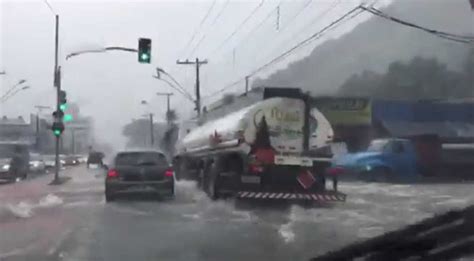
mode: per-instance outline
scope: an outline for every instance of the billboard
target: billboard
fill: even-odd
[[[372,117],[371,102],[369,98],[357,97],[353,98],[351,97],[323,97],[319,98],[314,98],[312,102],[312,107],[315,107],[322,112],[324,116],[328,119],[332,126],[362,126],[371,125],[372,121]]]

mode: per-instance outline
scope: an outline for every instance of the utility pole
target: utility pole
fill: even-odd
[[[75,128],[71,128],[71,154],[75,155],[76,154],[75,151]]]
[[[157,92],[159,93],[155,93],[159,96],[166,96],[167,98],[167,108],[166,117],[168,125],[170,124],[170,120],[168,119],[170,111],[170,96],[174,95],[172,94],[174,93],[165,93]]]
[[[55,52],[54,75],[54,84],[56,88],[56,112],[60,112],[60,102],[61,82],[61,75],[60,68],[58,65],[58,59],[59,37],[59,15],[55,15]],[[57,134],[55,142],[55,173],[54,177],[53,184],[59,184],[59,168],[60,170],[59,162],[60,164],[59,158],[60,136]],[[56,117],[54,121],[60,122],[62,121],[62,117]]]
[[[248,93],[249,87],[249,76],[246,76],[245,79],[245,97]]]
[[[154,145],[154,133],[153,118],[153,114],[151,113],[149,114],[150,124],[150,139],[151,147],[155,146]]]
[[[178,59],[176,63],[180,65],[195,65],[196,67],[196,84],[195,82],[196,98],[195,103],[196,107],[197,115],[200,116],[201,110],[200,91],[200,82],[199,77],[200,75],[199,70],[200,66],[208,63],[207,59],[200,61],[199,58],[196,58],[196,60],[194,62],[187,59],[184,61],[179,61]]]

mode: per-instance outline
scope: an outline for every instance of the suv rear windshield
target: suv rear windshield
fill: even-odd
[[[127,152],[125,153],[119,153],[116,157],[115,161],[115,165],[168,165],[168,163],[164,154],[156,152]]]

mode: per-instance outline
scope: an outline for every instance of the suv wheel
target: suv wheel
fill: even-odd
[[[105,198],[106,202],[110,202],[115,200],[115,197],[109,194],[110,193],[105,193]]]

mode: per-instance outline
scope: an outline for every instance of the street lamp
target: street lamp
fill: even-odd
[[[4,95],[2,98],[1,103],[4,103],[5,102],[17,94],[18,92],[23,91],[31,88],[29,87],[31,86],[25,86],[21,88],[16,90],[8,96]]]
[[[0,99],[6,99],[9,94],[13,91],[14,91],[16,87],[26,82],[26,80],[25,79],[21,79],[8,90],[4,93]]]
[[[153,77],[155,77],[155,78],[166,82],[171,86],[172,84],[166,80],[161,77],[161,73],[162,73],[168,76],[173,82],[176,86],[172,86],[172,88],[176,89],[178,88],[181,90],[177,90],[177,91],[186,96],[192,100],[192,95],[187,92],[184,88],[172,75],[168,73],[163,69],[159,67],[156,67],[156,71],[157,75]]]

